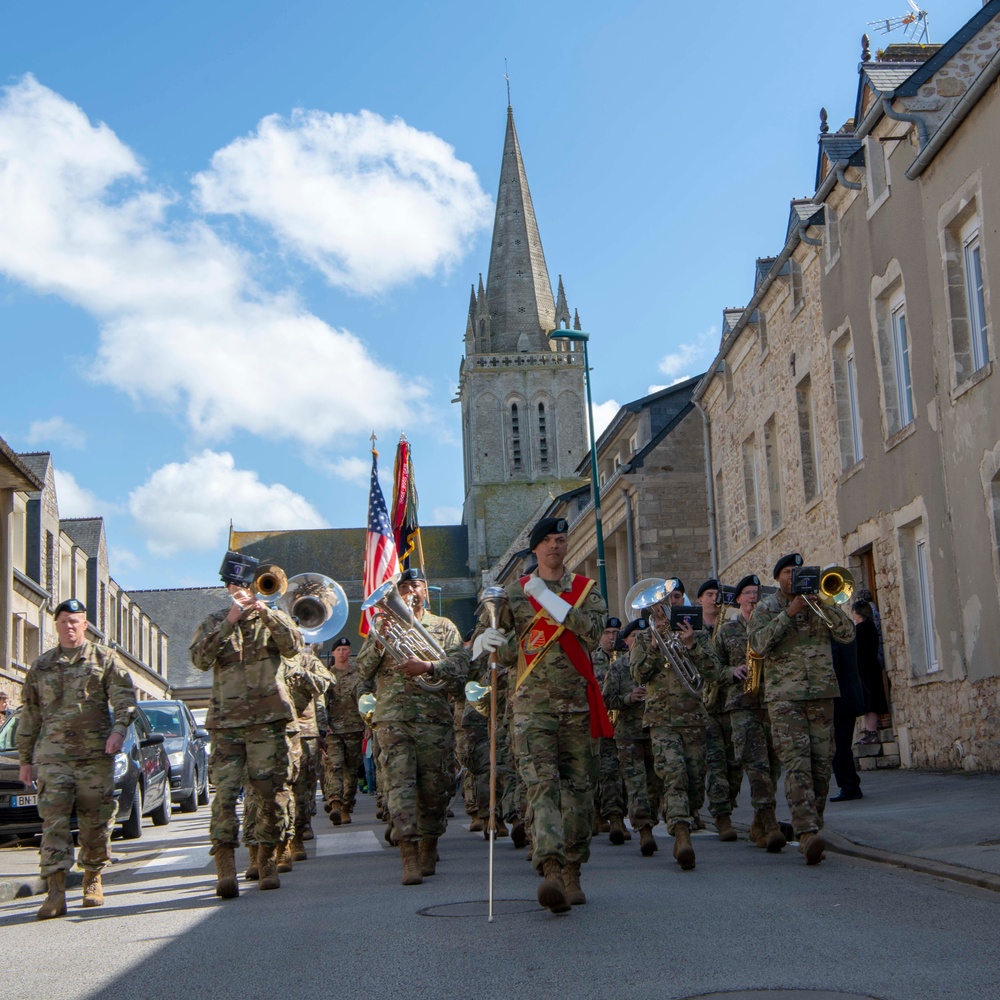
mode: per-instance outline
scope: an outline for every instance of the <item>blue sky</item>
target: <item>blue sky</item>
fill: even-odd
[[[655,386],[703,371],[716,352],[721,311],[751,297],[754,259],[780,251],[790,199],[813,193],[819,108],[826,105],[833,130],[853,114],[861,37],[869,20],[905,13],[905,0],[694,5],[570,2],[330,4],[214,1],[207,3],[8,5],[0,44],[0,328],[8,363],[0,396],[0,434],[17,450],[52,450],[62,515],[106,517],[113,576],[128,588],[214,583],[230,517],[238,528],[360,526],[366,517],[369,434],[377,430],[385,490],[400,430],[412,442],[423,524],[459,519],[463,488],[458,406],[452,405],[471,286],[486,269],[506,115],[505,57],[520,140],[553,286],[562,273],[569,301],[590,333],[594,393],[601,418]],[[978,0],[955,0],[931,12],[931,41],[943,41],[979,9]],[[360,568],[317,567],[348,579]],[[872,33],[873,48],[904,37]]]

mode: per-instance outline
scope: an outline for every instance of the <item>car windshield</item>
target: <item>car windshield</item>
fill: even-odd
[[[16,749],[15,744],[15,736],[17,728],[19,716],[14,714],[0,729],[0,751],[12,751]]]
[[[183,732],[179,707],[164,706],[158,707],[148,707],[144,705],[143,711],[149,722],[151,729],[155,732],[170,736],[181,736]]]

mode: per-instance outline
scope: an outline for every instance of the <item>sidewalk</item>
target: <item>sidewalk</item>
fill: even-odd
[[[905,867],[1000,891],[1000,775],[891,769],[862,772],[863,799],[826,804],[824,837],[833,851]],[[753,816],[748,785],[745,781],[733,820],[748,829]],[[778,818],[785,821],[790,815],[781,789],[778,795]],[[836,784],[832,783],[831,794],[837,794]]]

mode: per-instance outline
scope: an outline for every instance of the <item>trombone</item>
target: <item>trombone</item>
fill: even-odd
[[[699,696],[703,685],[703,679],[677,636],[669,631],[665,636],[657,626],[654,616],[649,617],[650,630],[661,652],[684,686],[692,695]],[[643,611],[662,604],[677,587],[677,580],[670,578],[665,579],[652,578],[641,581],[631,588],[625,598],[625,603],[635,615],[640,615]]]
[[[805,594],[801,595],[813,612],[832,630],[839,621],[829,613],[827,608],[833,606],[841,606],[851,601],[855,588],[854,576],[845,568],[833,564],[822,569],[816,594]]]

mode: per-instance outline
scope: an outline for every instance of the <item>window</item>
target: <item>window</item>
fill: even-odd
[[[539,457],[540,464],[544,469],[548,464],[548,445],[546,423],[546,413],[544,403],[538,403]]]
[[[907,426],[914,418],[910,364],[910,353],[905,302],[900,301],[892,306],[891,321],[896,390],[898,401],[900,426]]]
[[[761,517],[759,488],[757,470],[754,435],[752,435],[744,441],[742,448],[744,482],[747,518],[748,534],[750,541],[760,534]]]
[[[941,668],[936,651],[934,620],[934,608],[931,598],[931,592],[926,539],[919,539],[916,544],[916,557],[921,607],[921,615],[926,662],[926,669],[928,673],[936,672]]]
[[[781,487],[779,467],[777,457],[777,440],[775,419],[773,415],[766,423],[764,429],[764,444],[765,458],[768,480],[768,492],[770,512],[770,522],[771,530],[777,529],[782,522]]]
[[[906,611],[905,624],[913,675],[918,676],[936,673],[941,669],[937,648],[930,549],[924,521],[922,517],[899,528],[898,533],[903,596]]]
[[[804,494],[807,502],[818,495],[820,478],[818,456],[815,449],[815,436],[813,422],[813,407],[811,395],[811,379],[807,375],[796,387],[797,412]]]
[[[985,365],[989,359],[981,246],[979,231],[975,229],[963,241],[967,302],[971,341],[973,369],[977,371]]]
[[[865,159],[869,209],[869,214],[879,207],[888,195],[889,191],[889,179],[887,166],[885,144],[881,143],[877,137],[869,135],[865,140]]]
[[[860,415],[858,402],[856,362],[853,347],[846,360],[848,396],[850,411],[850,421],[854,463],[861,461],[863,457],[863,452]]]
[[[833,353],[834,392],[836,405],[842,472],[851,468],[863,459],[860,410],[858,401],[857,372],[853,343],[850,333],[846,333],[834,344]]]
[[[54,535],[49,531],[45,531],[44,570],[44,587],[50,596],[54,596],[53,588],[54,584],[54,561],[55,557],[54,546]]]
[[[516,403],[511,405],[511,409],[512,469],[516,471],[520,471],[522,467],[520,436],[519,418],[518,407]]]
[[[638,449],[637,440],[637,434],[634,434],[629,437],[628,446],[629,456],[634,455]]]

